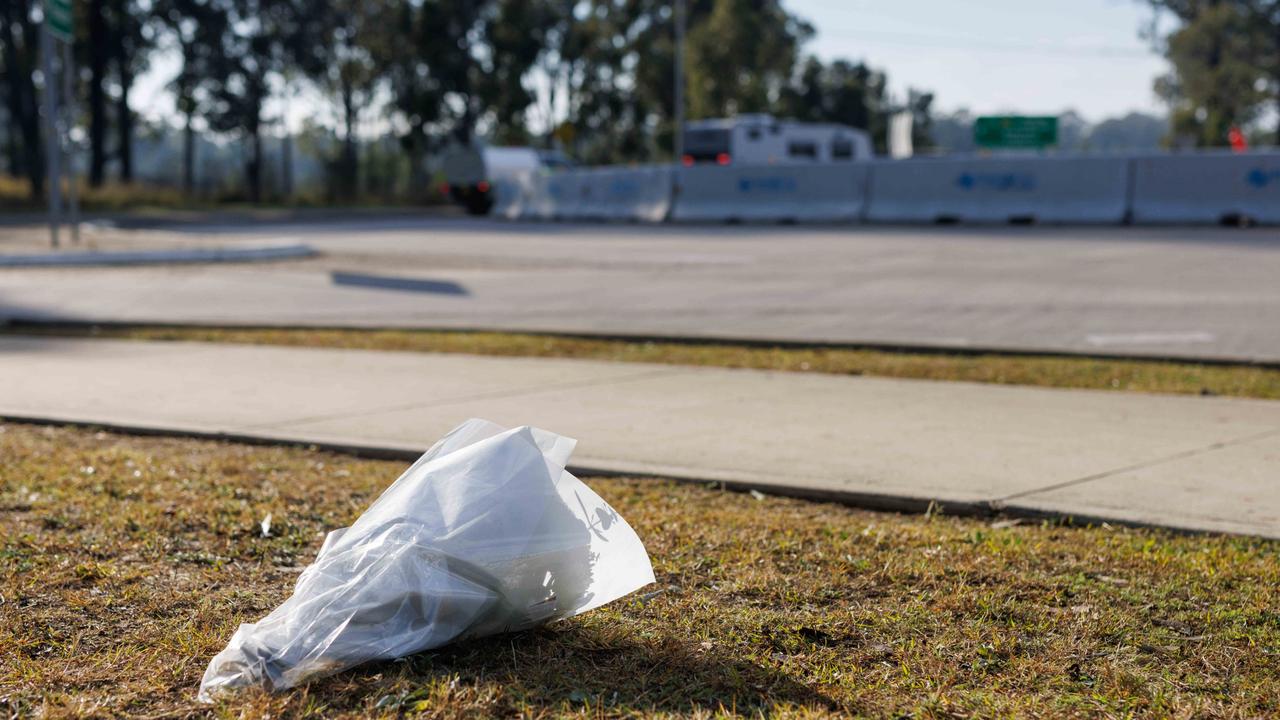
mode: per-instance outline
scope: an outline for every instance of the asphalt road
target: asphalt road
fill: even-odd
[[[100,248],[168,243],[194,247],[305,241],[323,253],[316,259],[249,265],[0,270],[0,318],[146,322],[286,324],[487,328],[1182,356],[1280,362],[1280,233],[1274,229],[805,226],[667,226],[510,223],[454,217],[363,218],[304,222],[201,224],[97,231]],[[0,251],[6,238],[29,237],[39,228],[0,227]]]

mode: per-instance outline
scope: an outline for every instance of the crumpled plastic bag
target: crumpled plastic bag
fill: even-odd
[[[397,658],[462,639],[527,628],[599,607],[653,582],[652,566],[643,545],[629,525],[603,500],[564,468],[577,441],[528,426],[510,430],[476,418],[455,428],[412,465],[351,526],[329,533],[315,561],[301,572],[291,597],[259,622],[240,626],[225,649],[210,661],[197,698],[207,703],[222,690],[251,686],[284,689],[370,661]]]

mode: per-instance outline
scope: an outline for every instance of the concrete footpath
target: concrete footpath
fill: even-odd
[[[635,473],[724,482],[780,493],[824,497],[870,507],[919,510],[936,501],[945,511],[1044,514],[1280,538],[1280,402],[1101,392],[587,361],[200,344],[0,337],[0,417],[45,419],[356,447],[414,455],[462,420],[479,416],[507,425],[533,424],[579,438],[575,471]]]

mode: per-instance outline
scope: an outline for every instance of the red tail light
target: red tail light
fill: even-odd
[[[687,167],[690,167],[694,165],[694,158],[690,155],[685,154],[682,158],[682,164]]]
[[[726,165],[730,164],[731,158],[728,153],[719,153],[716,157],[717,164],[722,165]]]
[[[477,189],[482,193],[487,193],[490,189],[490,183],[486,181],[481,181],[477,183]]]
[[[446,182],[440,183],[438,188],[441,195],[448,195],[450,192],[450,185]]]

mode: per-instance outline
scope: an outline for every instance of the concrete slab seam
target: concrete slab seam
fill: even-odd
[[[1217,442],[1201,447],[1190,449],[1158,458],[1148,460],[1070,480],[1060,482],[1011,494],[992,501],[993,507],[1000,508],[1008,501],[1024,498],[1029,496],[1081,485],[1125,473],[1157,466],[1213,452],[1231,447],[1247,444],[1280,435],[1280,427],[1238,438]]]

